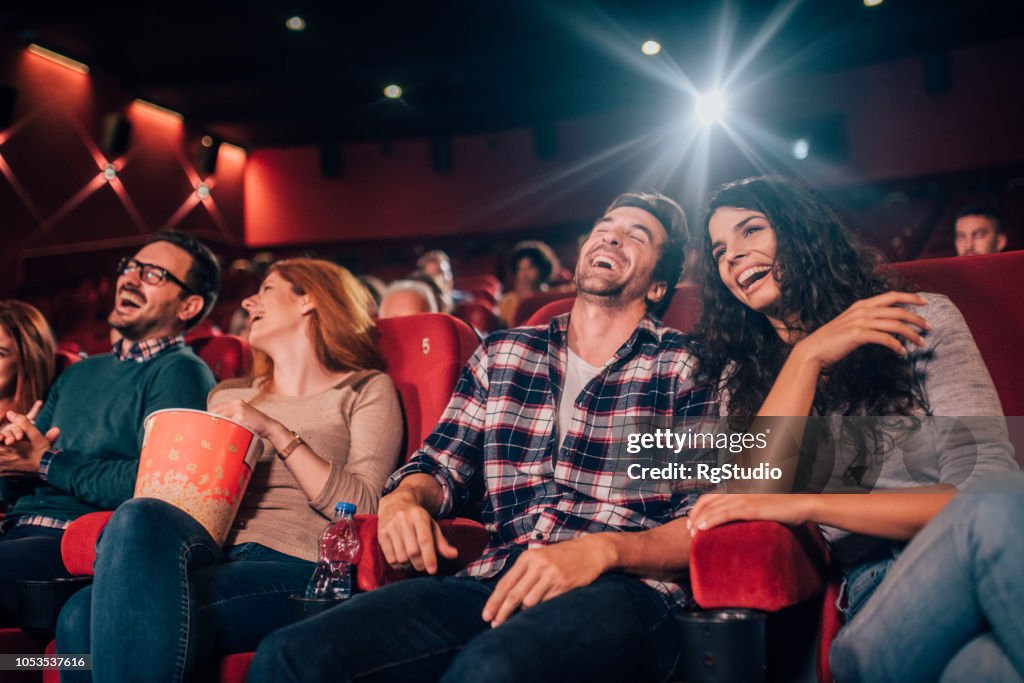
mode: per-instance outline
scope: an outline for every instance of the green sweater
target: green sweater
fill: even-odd
[[[143,435],[143,420],[149,413],[166,408],[205,409],[207,395],[215,383],[211,371],[189,348],[183,347],[164,351],[146,362],[121,361],[109,354],[89,358],[74,364],[65,370],[53,387],[36,421],[38,428],[44,432],[52,426],[60,427],[61,433],[54,447],[61,450],[52,458],[46,482],[39,481],[33,492],[20,498],[12,511],[11,515],[41,515],[69,521],[93,511],[113,509],[133,495]]]

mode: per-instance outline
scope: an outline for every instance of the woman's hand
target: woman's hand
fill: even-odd
[[[275,430],[279,431],[285,428],[279,422],[269,417],[246,402],[239,399],[236,399],[210,406],[209,411],[235,421],[241,424],[263,438],[270,439]]]
[[[812,494],[744,494],[710,493],[701,496],[688,515],[688,527],[692,536],[702,531],[733,521],[751,521],[755,520],[772,521],[793,525],[798,525],[812,520],[811,515]]]
[[[868,344],[881,345],[901,355],[906,355],[906,351],[898,336],[922,347],[926,344],[918,329],[928,331],[932,329],[927,320],[898,305],[926,305],[926,301],[916,294],[894,291],[856,302],[841,314],[794,345],[793,353],[798,354],[816,363],[820,369],[827,369],[861,346]]]

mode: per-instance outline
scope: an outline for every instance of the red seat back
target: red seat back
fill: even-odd
[[[575,291],[557,291],[555,292],[544,292],[521,300],[515,310],[513,317],[513,326],[523,325],[534,316],[534,314],[547,305],[552,302],[562,300],[573,300],[575,297]]]
[[[892,269],[908,282],[912,291],[936,292],[948,296],[961,311],[973,335],[994,383],[1006,415],[1024,416],[1024,364],[1020,357],[1020,347],[1024,339],[1024,311],[1011,283],[1024,283],[1024,252],[1018,251],[991,255],[932,259],[893,264]]]
[[[487,334],[498,330],[501,326],[501,322],[495,313],[491,305],[481,302],[473,301],[459,304],[453,313],[456,317],[470,325],[483,334]]]
[[[501,282],[494,275],[488,274],[474,275],[458,276],[454,278],[454,288],[463,291],[487,290],[496,301],[500,297],[502,290]]]
[[[684,284],[677,288],[669,307],[662,318],[664,323],[670,327],[686,332],[690,331],[700,315],[701,305],[698,288],[694,285]],[[542,325],[548,323],[551,318],[571,310],[575,297],[570,294],[568,298],[557,299],[546,304],[539,308],[525,321],[526,325]]]
[[[395,385],[401,400],[406,427],[403,451],[407,456],[417,449],[434,428],[451,396],[463,366],[478,344],[477,336],[467,324],[449,315],[430,313],[379,320],[380,348],[387,364],[386,371]]]
[[[196,353],[209,367],[217,381],[242,377],[250,372],[252,365],[252,352],[249,343],[245,340],[239,337],[228,335],[219,335],[197,339],[190,344]]]

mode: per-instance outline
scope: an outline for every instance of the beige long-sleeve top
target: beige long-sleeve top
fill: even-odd
[[[344,501],[355,503],[359,513],[375,513],[383,484],[398,464],[403,424],[395,388],[387,374],[375,371],[353,372],[332,388],[311,396],[290,397],[261,392],[247,380],[230,380],[217,385],[209,394],[209,405],[237,398],[249,402],[256,408],[301,436],[314,452],[331,464],[327,482],[314,500],[309,500],[269,441],[264,440],[264,453],[255,468],[226,545],[254,542],[298,558],[317,561],[317,537],[332,516],[335,502]]]

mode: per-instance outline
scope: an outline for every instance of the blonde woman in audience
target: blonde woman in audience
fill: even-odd
[[[92,653],[95,679],[105,681],[149,680],[178,681],[189,678],[198,661],[210,655],[254,650],[264,635],[289,622],[289,595],[304,591],[317,559],[317,539],[338,501],[354,502],[360,512],[375,512],[381,488],[397,464],[403,427],[397,397],[376,345],[376,332],[364,287],[344,268],[322,260],[292,259],[272,264],[257,293],[243,302],[252,320],[250,340],[255,352],[253,378],[223,382],[209,394],[210,409],[245,425],[265,440],[266,451],[256,467],[225,547],[221,549],[198,522],[174,507],[155,499],[134,499],[118,508],[104,532],[97,550],[95,583],[72,598],[61,614],[57,639],[59,652]],[[90,680],[90,672],[64,672],[64,680]]]

